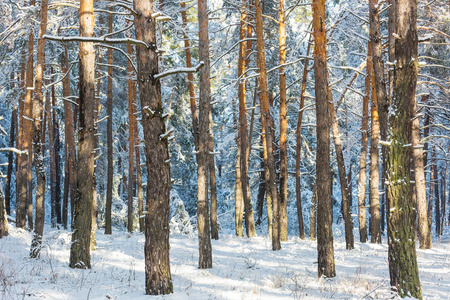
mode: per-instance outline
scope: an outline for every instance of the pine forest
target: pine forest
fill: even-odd
[[[450,299],[450,0],[39,0],[0,0],[0,299],[343,299]]]

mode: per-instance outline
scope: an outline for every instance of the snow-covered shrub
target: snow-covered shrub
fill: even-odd
[[[189,215],[185,208],[185,206],[178,194],[175,190],[171,190],[170,195],[170,234],[176,234],[193,235],[193,227],[190,221]]]

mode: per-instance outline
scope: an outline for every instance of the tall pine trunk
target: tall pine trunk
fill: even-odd
[[[248,237],[252,237],[256,236],[251,197],[248,172],[249,142],[248,136],[247,115],[246,92],[246,80],[245,78],[246,62],[245,58],[247,50],[247,45],[246,38],[248,30],[247,22],[248,22],[247,10],[249,6],[247,0],[244,0],[241,11],[240,30],[240,39],[238,63],[238,78],[239,82],[238,86],[239,108],[239,135],[240,143],[238,143],[240,147],[240,179],[242,188],[242,192],[245,211],[245,221],[246,233]]]
[[[332,224],[332,209],[331,188],[330,165],[330,116],[328,112],[328,103],[333,99],[329,99],[328,90],[327,52],[326,49],[327,43],[325,23],[325,0],[313,0],[312,4],[313,16],[313,32],[315,45],[314,50],[315,92],[316,103],[317,141],[316,166],[317,202],[317,236],[318,258],[318,276],[333,277],[336,275],[335,269]]]
[[[128,107],[129,129],[129,162],[128,203],[128,232],[133,232],[133,188],[135,185],[135,157],[134,159],[135,151],[135,124],[136,120],[135,111],[136,87],[135,83],[134,78],[133,68],[130,61],[127,62],[128,82]],[[128,44],[127,47],[127,51],[130,58],[133,53],[133,49],[132,46]]]
[[[363,99],[363,106],[362,131],[362,138],[360,160],[360,169],[358,193],[358,212],[359,226],[360,242],[364,243],[368,240],[367,231],[366,206],[366,199],[367,163],[368,131],[368,124],[369,118],[368,114],[369,108],[369,101],[371,89],[372,67],[372,49],[369,41],[368,46],[368,50],[366,67],[365,88],[365,93]]]
[[[387,162],[388,178],[387,190],[389,202],[387,208],[389,212],[388,221],[388,239],[389,247],[388,256],[389,260],[390,282],[402,297],[409,296],[417,298],[422,298],[415,247],[414,205],[411,195],[410,172],[411,165],[412,119],[416,113],[414,109],[415,95],[418,71],[418,64],[417,7],[417,0],[399,0],[396,4],[396,10],[397,22],[395,31],[399,38],[395,39],[395,50],[394,83],[391,113],[389,117],[390,129],[390,139],[387,154]]]
[[[369,167],[370,171],[369,188],[369,198],[370,226],[369,224],[371,239],[371,243],[381,243],[380,218],[380,208],[379,185],[379,152],[378,148],[379,142],[379,131],[380,127],[379,125],[378,102],[375,84],[372,87],[371,116],[371,132],[370,157],[370,163]],[[372,81],[375,81],[375,77],[372,73]]]
[[[272,230],[272,249],[276,251],[281,249],[279,226],[279,196],[276,175],[274,154],[273,147],[273,139],[272,132],[273,124],[270,114],[270,106],[268,94],[267,72],[266,68],[263,31],[262,12],[262,2],[259,0],[255,0],[255,7],[256,32],[257,42],[257,63],[260,73],[259,80],[260,96],[259,94],[262,125],[264,128],[263,139],[265,135],[265,143],[264,147],[266,152],[264,155],[264,161],[268,175],[266,175],[267,189],[267,195],[270,195],[272,202],[273,211]],[[267,207],[269,207],[269,201],[267,201]]]
[[[76,179],[77,188],[75,198],[75,205],[74,209],[72,241],[70,255],[70,268],[91,268],[90,253],[93,201],[94,161],[94,138],[95,126],[94,122],[95,98],[95,52],[92,42],[79,42],[79,107],[78,154],[78,158],[77,162],[78,172]],[[79,12],[80,18],[80,36],[89,38],[93,36],[94,32],[94,25],[93,0],[81,0]]]
[[[8,153],[8,164],[6,181],[5,196],[5,210],[7,215],[11,215],[11,186],[13,166],[13,152],[9,152],[11,153]],[[16,138],[17,114],[17,107],[15,106],[12,112],[12,114],[10,126],[10,135],[9,146],[10,148],[14,147],[15,142]]]
[[[204,65],[200,72],[199,119],[199,145],[197,159],[198,170],[197,179],[197,213],[198,225],[199,247],[199,263],[198,265],[200,269],[212,268],[212,259],[209,222],[208,187],[209,153],[209,136],[208,132],[210,128],[209,123],[209,114],[211,109],[210,98],[210,72],[209,49],[208,17],[207,0],[198,0],[199,43],[199,60],[204,62]]]
[[[41,0],[40,19],[40,26],[37,50],[37,60],[35,82],[35,97],[33,101],[33,145],[35,161],[34,160],[37,185],[36,183],[36,201],[35,224],[33,238],[31,246],[30,255],[32,257],[39,257],[44,227],[45,217],[45,209],[44,205],[45,195],[45,173],[44,156],[42,144],[45,144],[45,135],[42,135],[43,105],[44,105],[43,80],[43,76],[45,68],[45,40],[41,37],[46,34],[48,5],[48,0]],[[50,102],[50,99],[45,100]]]
[[[137,76],[142,115],[142,122],[144,134],[147,172],[145,227],[145,247],[144,245],[146,294],[153,295],[169,294],[173,292],[172,278],[170,268],[169,247],[169,223],[170,189],[171,182],[170,175],[170,161],[168,145],[168,139],[169,135],[166,131],[165,117],[161,95],[161,82],[153,77],[158,74],[158,57],[156,51],[156,19],[154,15],[154,3],[150,0],[134,0],[134,9],[137,13],[134,20],[136,38],[151,46],[150,47],[136,46],[136,52],[138,71]]]

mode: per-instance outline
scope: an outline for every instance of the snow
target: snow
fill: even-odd
[[[271,250],[271,240],[265,236],[249,239],[222,234],[219,241],[212,240],[213,256],[213,269],[198,270],[198,241],[194,234],[182,235],[171,235],[171,267],[175,294],[150,298],[152,299],[312,299],[335,298],[346,299],[369,298],[397,298],[390,292],[386,240],[381,244],[368,244],[355,243],[355,250],[345,251],[345,241],[342,237],[335,238],[336,277],[331,279],[317,278],[317,259],[316,242],[291,237],[288,242],[282,243],[282,249],[276,253]],[[0,240],[0,295],[5,299],[36,299],[150,299],[144,293],[145,283],[143,247],[145,238],[142,233],[127,234],[123,231],[114,230],[109,237],[99,230],[97,234],[97,249],[92,252],[92,270],[69,269],[68,265],[71,235],[68,231],[47,228],[43,243],[44,247],[40,259],[28,259],[31,233],[10,225],[10,235]],[[446,299],[450,290],[450,238],[447,231],[441,241],[433,240],[433,250],[417,250],[418,260],[424,299]]]

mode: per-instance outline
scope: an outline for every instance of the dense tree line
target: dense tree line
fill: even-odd
[[[388,234],[390,282],[401,296],[422,297],[415,248],[416,235],[421,249],[431,249],[432,226],[439,237],[450,220],[446,220],[449,103],[449,5],[444,1],[391,0],[363,2],[352,0],[274,1],[260,0],[187,2],[142,0],[20,1],[3,2],[0,31],[1,103],[0,156],[6,187],[0,186],[0,237],[7,235],[7,214],[17,227],[34,231],[29,256],[38,258],[46,223],[72,230],[70,268],[91,268],[90,253],[94,249],[97,229],[113,235],[113,227],[145,233],[146,294],[167,294],[173,292],[169,253],[170,192],[175,189],[182,197],[190,214],[195,214],[199,245],[198,268],[213,268],[211,239],[220,239],[220,227],[233,220],[236,236],[252,238],[258,233],[269,235],[274,251],[280,250],[289,233],[317,240],[319,276],[335,277],[333,227],[342,222],[347,251],[354,249],[354,227],[358,223],[359,242],[381,243],[383,235]]]

